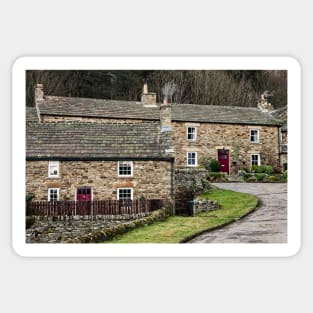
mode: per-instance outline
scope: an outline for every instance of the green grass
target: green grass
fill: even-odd
[[[205,199],[217,200],[221,207],[219,210],[208,212],[203,212],[193,217],[171,216],[166,220],[161,222],[157,222],[149,226],[141,227],[135,229],[104,243],[178,243],[191,236],[199,233],[228,223],[241,217],[254,209],[257,205],[258,200],[255,196],[226,190],[215,189],[207,193],[203,194],[200,198]]]

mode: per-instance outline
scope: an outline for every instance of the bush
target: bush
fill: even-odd
[[[250,179],[248,178],[255,176],[251,173],[245,172],[243,172],[243,175],[242,175],[244,179],[245,180]]]
[[[246,182],[256,182],[257,180],[256,176],[253,175],[252,177],[252,175],[246,179]]]
[[[257,180],[258,181],[260,182],[265,180],[264,179],[267,177],[267,174],[265,173],[256,173],[255,176]]]
[[[200,161],[199,160],[199,164],[202,168],[203,167],[208,171],[210,171],[210,162],[211,160],[207,157],[202,157]]]
[[[214,159],[212,159],[209,164],[210,170],[210,172],[219,172],[220,170],[220,166],[219,161],[218,161]]]
[[[226,174],[222,172],[209,172],[208,176],[208,180],[211,181],[226,181]]]
[[[258,166],[254,165],[253,164],[252,169],[255,173],[265,173],[269,175],[273,174],[274,171],[272,166],[266,165],[262,165]]]
[[[283,172],[282,177],[287,180],[288,176],[288,174],[287,170]]]
[[[31,200],[35,197],[34,194],[26,194],[26,201],[33,201]]]
[[[276,182],[278,180],[276,176],[269,176],[268,179],[269,182]]]

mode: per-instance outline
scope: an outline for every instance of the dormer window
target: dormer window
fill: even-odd
[[[196,129],[195,127],[187,127],[187,140],[190,141],[196,141],[197,134]]]
[[[48,177],[59,177],[59,161],[49,161],[48,170]]]
[[[250,143],[259,143],[259,130],[257,129],[250,129]]]

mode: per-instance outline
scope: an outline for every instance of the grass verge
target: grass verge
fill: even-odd
[[[255,209],[258,203],[258,199],[252,195],[227,190],[217,189],[213,189],[213,190],[200,196],[200,198],[205,199],[217,200],[220,206],[220,210],[200,213],[193,217],[172,216],[164,221],[155,223],[151,225],[137,228],[115,238],[109,241],[105,241],[105,243],[177,243],[184,242],[205,231],[221,227],[246,215]]]

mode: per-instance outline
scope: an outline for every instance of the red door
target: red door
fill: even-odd
[[[79,187],[78,189],[77,187],[76,198],[77,202],[76,203],[76,214],[79,215],[91,215],[91,188],[89,187]]]
[[[219,149],[218,152],[218,160],[220,164],[220,172],[224,172],[228,174],[229,174],[229,150],[223,149]]]
[[[81,188],[77,188],[76,200],[79,201],[91,201],[91,188],[89,187],[79,187]]]

